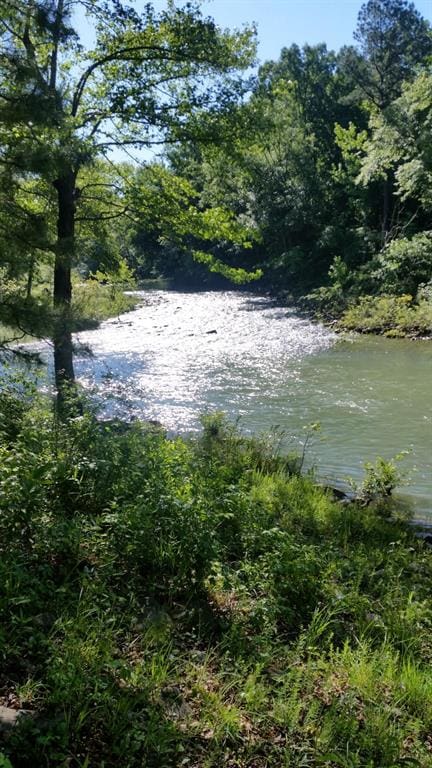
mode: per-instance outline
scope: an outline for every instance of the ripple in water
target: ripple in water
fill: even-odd
[[[90,347],[94,358],[78,357],[76,365],[77,376],[84,385],[93,386],[106,414],[128,417],[134,416],[160,419],[170,430],[183,431],[197,428],[199,413],[220,408],[234,415],[247,413],[272,399],[276,401],[287,379],[297,375],[296,363],[307,355],[329,347],[334,341],[334,335],[323,328],[317,327],[285,310],[274,307],[270,301],[234,292],[176,293],[157,292],[137,295],[146,302],[141,308],[115,321],[104,323],[99,330],[80,334],[79,341]]]
[[[79,381],[93,393],[104,417],[157,419],[174,432],[198,429],[200,413],[220,409],[236,419],[239,415],[244,428],[255,433],[266,432],[273,426],[279,425],[297,440],[304,438],[305,425],[320,421],[322,429],[315,451],[308,450],[309,462],[317,467],[318,474],[331,482],[347,477],[362,478],[364,461],[374,461],[378,455],[389,458],[404,449],[412,452],[404,464],[409,478],[407,492],[422,517],[431,513],[432,400],[431,396],[432,344],[370,337],[354,337],[343,340],[325,328],[298,317],[292,311],[275,306],[268,300],[237,292],[182,293],[161,291],[136,294],[144,304],[137,310],[105,323],[97,330],[80,334],[78,340],[92,351],[92,357],[77,353],[76,370]]]

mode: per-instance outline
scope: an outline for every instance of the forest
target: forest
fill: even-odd
[[[430,24],[409,0],[367,0],[360,6],[352,44],[335,51],[322,44],[283,47],[277,60],[257,63],[257,28],[223,29],[203,13],[200,2],[126,5],[120,0],[0,0],[0,768],[320,768],[432,767],[432,628],[430,535],[420,535],[407,508],[393,496],[402,479],[398,462],[405,445],[394,444],[392,455],[365,462],[363,480],[354,482],[349,493],[317,476],[306,454],[319,428],[309,408],[304,441],[285,451],[278,425],[266,434],[246,430],[220,411],[197,414],[201,428],[183,435],[152,418],[101,417],[101,403],[83,383],[82,359],[93,354],[78,339],[110,318],[126,326],[138,302],[156,317],[157,311],[141,288],[163,284],[180,295],[251,296],[284,310],[284,320],[323,334],[321,345],[337,345],[335,334],[374,334],[413,368],[416,347],[423,367],[432,334],[432,33]],[[249,369],[245,403],[264,386],[261,367],[271,367],[261,345]],[[50,351],[49,384],[42,384],[40,344]],[[208,325],[202,333],[218,344],[221,330]],[[180,346],[194,343],[189,327]],[[116,377],[107,367],[102,378],[109,383]],[[429,420],[427,402],[420,418]]]

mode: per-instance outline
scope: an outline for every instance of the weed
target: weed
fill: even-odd
[[[6,738],[1,758],[5,768],[117,766],[159,768],[236,766],[240,768],[318,765],[392,768],[430,764],[432,720],[432,610],[429,603],[432,568],[429,553],[403,522],[391,522],[377,514],[377,496],[389,493],[396,479],[393,469],[379,462],[368,471],[366,487],[371,504],[340,505],[280,453],[278,435],[268,441],[247,439],[220,416],[206,418],[203,436],[193,440],[167,439],[163,433],[135,424],[127,431],[98,423],[91,412],[60,425],[38,398],[27,400],[24,410],[7,395],[2,404],[16,426],[0,432],[0,656],[0,704],[30,710]]]

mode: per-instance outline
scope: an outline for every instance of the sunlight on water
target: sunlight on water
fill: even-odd
[[[93,392],[104,417],[157,419],[174,432],[197,430],[201,412],[223,410],[234,419],[240,416],[244,430],[260,433],[277,424],[289,433],[295,446],[304,437],[306,424],[321,423],[320,436],[308,453],[309,464],[316,464],[319,475],[333,481],[351,477],[361,479],[363,462],[381,455],[388,459],[403,449],[412,452],[402,465],[410,476],[405,493],[416,505],[419,515],[431,513],[432,400],[431,396],[432,344],[367,337],[354,337],[343,340],[328,330],[299,317],[291,310],[274,306],[270,301],[237,292],[182,293],[162,291],[138,294],[145,304],[135,311],[103,324],[98,330],[79,334],[79,342],[90,349],[91,356],[77,353],[76,370],[80,383]]]
[[[198,415],[207,410],[223,409],[234,415],[248,414],[260,408],[264,402],[275,401],[286,388],[288,379],[299,375],[295,364],[305,356],[329,347],[334,341],[333,335],[271,305],[268,301],[233,292],[184,294],[163,292],[145,295],[146,304],[132,315],[126,315],[118,322],[105,323],[99,331],[80,335],[80,341],[89,345],[95,357],[91,359],[80,359],[76,369],[80,378],[88,387],[96,381],[98,394],[107,400],[105,407],[117,415],[136,415],[159,419],[170,429],[178,431],[198,428]]]

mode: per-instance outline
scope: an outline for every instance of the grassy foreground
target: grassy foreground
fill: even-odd
[[[276,457],[268,445],[244,439],[218,419],[208,420],[202,437],[194,441],[168,440],[161,431],[137,424],[127,430],[115,425],[100,426],[90,413],[61,427],[41,404],[28,404],[5,395],[1,398],[0,497],[0,705],[29,711],[2,739],[0,765],[21,768],[40,766],[150,768],[257,768],[315,766],[360,768],[432,765],[432,663],[431,553],[402,522],[384,520],[379,507],[337,504],[309,478],[299,476],[292,461]]]

